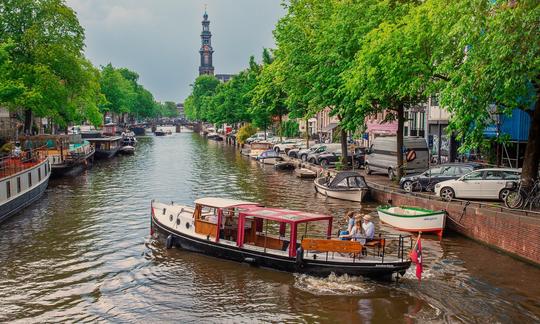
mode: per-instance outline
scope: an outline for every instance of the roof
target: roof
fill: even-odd
[[[338,123],[331,123],[326,126],[327,127],[322,128],[321,132],[324,133],[328,132],[332,130],[338,126]]]
[[[364,177],[357,172],[353,171],[342,171],[335,175],[330,184],[329,187],[333,187],[345,179],[351,177],[358,177],[362,179],[361,183],[357,184],[360,186],[363,184],[366,188],[368,187],[366,183],[365,182]]]
[[[258,207],[254,207],[244,210],[239,214],[244,217],[249,216],[265,219],[286,223],[295,224],[299,223],[317,221],[325,220],[330,221],[334,218],[329,215],[319,214],[285,209],[273,208]]]
[[[209,197],[204,197],[206,198],[202,198],[195,200],[195,204],[198,204],[213,207],[219,208],[223,208],[241,205],[260,205],[257,203],[238,200],[225,198]]]

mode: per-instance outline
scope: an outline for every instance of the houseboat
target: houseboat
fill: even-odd
[[[25,152],[19,152],[14,156],[5,157],[0,159],[0,223],[6,220],[11,216],[17,213],[34,202],[39,199],[47,187],[51,172],[50,163],[45,151],[41,150],[32,150]]]
[[[195,207],[173,204],[167,204],[151,201],[151,235],[164,243],[167,248],[175,247],[216,257],[289,272],[303,273],[327,277],[330,273],[390,278],[397,273],[403,275],[411,263],[407,252],[412,246],[411,236],[380,237],[363,245],[360,241],[343,240],[332,236],[332,216],[277,208],[266,208],[257,203],[229,199],[208,197],[195,200]]]
[[[106,136],[108,137],[87,138],[86,140],[90,142],[94,146],[95,150],[94,155],[96,159],[105,159],[112,158],[119,150],[122,146],[122,140],[123,140],[122,136]]]

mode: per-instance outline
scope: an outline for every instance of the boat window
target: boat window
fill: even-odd
[[[11,196],[11,185],[10,181],[7,181],[6,184],[6,192],[7,198],[8,200]]]
[[[21,181],[20,177],[17,177],[17,193],[20,193],[21,191]]]
[[[344,179],[338,183],[337,182],[336,187],[349,187],[348,183],[348,179],[346,178]]]
[[[38,168],[38,182],[42,181],[41,180],[41,175],[42,177],[41,172],[41,168]]]
[[[32,175],[30,171],[28,174],[28,186],[31,187],[32,185]]]

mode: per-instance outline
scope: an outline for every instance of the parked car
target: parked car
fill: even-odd
[[[307,161],[307,156],[311,153],[315,151],[325,144],[314,144],[308,148],[300,149],[297,154],[297,158],[298,158],[305,162]]]
[[[456,179],[474,170],[482,168],[482,165],[477,163],[448,163],[435,166],[419,174],[414,174],[405,176],[400,179],[400,187],[408,192],[415,191],[433,191],[435,184],[448,180]]]
[[[249,144],[256,141],[265,141],[263,140],[269,141],[274,138],[272,133],[266,133],[266,137],[264,132],[259,132],[255,134],[247,139],[246,138],[246,143]]]
[[[333,165],[334,165],[338,162],[340,162],[342,157],[341,150],[335,152],[327,152],[320,154],[318,158],[317,163],[323,167],[327,167]],[[354,168],[358,168],[364,164],[365,154],[365,150],[361,148],[356,148],[354,154],[350,154],[353,152],[349,152],[348,159],[348,163],[351,164],[354,160]]]
[[[317,164],[319,157],[322,153],[332,153],[337,152],[341,150],[341,144],[339,143],[333,143],[331,144],[324,144],[322,145],[318,148],[307,155],[307,161],[313,164]]]
[[[435,185],[435,194],[443,199],[450,200],[454,198],[475,199],[486,199],[503,200],[511,189],[506,188],[506,182],[520,179],[521,169],[499,168],[487,168],[473,171],[457,179],[440,182]]]
[[[387,137],[378,137],[374,139],[367,153],[365,165],[365,170],[367,174],[377,172],[386,173],[390,179],[393,179],[397,171],[398,166],[397,159],[397,136],[389,136]],[[427,169],[429,165],[429,155],[427,143],[425,139],[421,137],[404,137],[403,141],[404,151],[399,153],[404,155],[404,169],[406,173],[418,173]]]
[[[287,139],[280,143],[278,143],[273,147],[274,151],[278,153],[283,152],[288,152],[289,150],[294,148],[300,144],[302,140],[298,139]]]

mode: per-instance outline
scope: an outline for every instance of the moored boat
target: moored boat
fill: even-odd
[[[166,135],[165,131],[164,131],[160,129],[159,130],[155,130],[154,133],[155,136],[164,136]]]
[[[296,168],[296,164],[294,162],[286,161],[280,161],[275,164],[274,167],[277,170],[293,170]]]
[[[306,168],[300,167],[302,168],[297,168],[295,171],[295,173],[298,178],[305,179],[312,179],[317,177],[317,173],[314,171],[307,168]]]
[[[93,138],[87,138],[87,140],[94,145],[95,151],[94,155],[96,159],[106,159],[111,158],[118,152],[122,145],[122,136],[103,136],[105,137]]]
[[[271,149],[261,152],[256,158],[257,161],[263,164],[274,165],[278,162],[282,160],[282,159],[277,152]]]
[[[135,137],[135,133],[131,131],[127,131],[122,132],[121,137],[122,135],[122,141],[121,146],[119,150],[120,153],[127,154],[134,154],[135,152],[135,147],[137,143],[137,141]]]
[[[444,229],[446,217],[446,213],[443,209],[437,211],[415,207],[403,206],[398,207],[386,206],[379,206],[377,209],[380,221],[398,229],[409,232],[434,232],[441,238]]]
[[[20,156],[16,157],[5,157],[0,159],[0,223],[7,219],[39,199],[47,187],[51,172],[50,163],[45,151],[41,150],[33,150],[26,152],[21,152]]]
[[[315,190],[319,193],[328,197],[351,201],[362,202],[369,191],[369,188],[366,183],[363,176],[357,172],[351,171],[343,171],[338,173],[333,177],[320,177],[314,180]]]
[[[345,274],[387,278],[396,273],[403,274],[410,266],[411,262],[407,256],[406,246],[413,246],[409,236],[380,237],[365,245],[358,241],[348,241],[331,237],[332,229],[332,216],[277,208],[265,208],[256,203],[229,199],[208,197],[195,200],[195,207],[173,204],[167,204],[151,201],[151,235],[165,244],[167,248],[175,247],[216,257],[284,271],[326,276],[332,273],[339,275]],[[385,247],[390,244],[394,247],[391,251]]]

